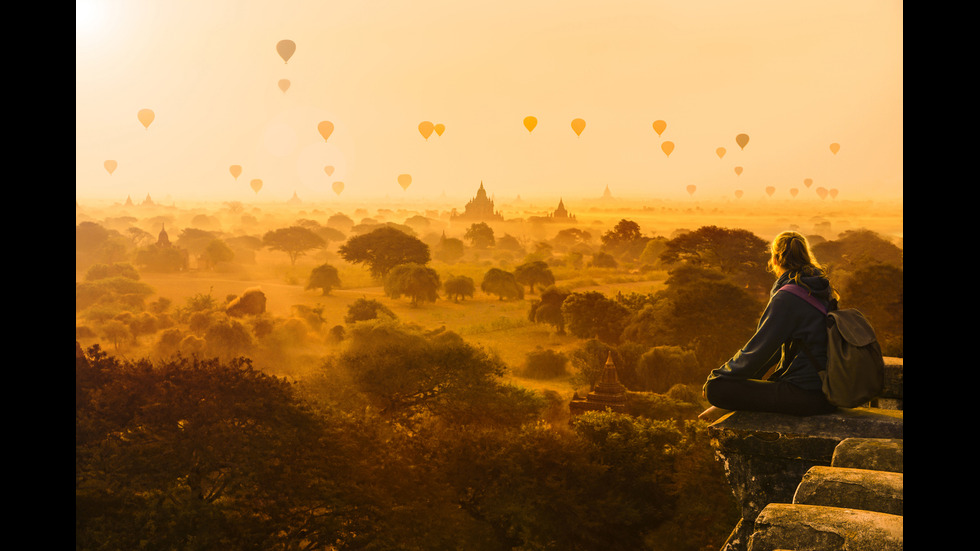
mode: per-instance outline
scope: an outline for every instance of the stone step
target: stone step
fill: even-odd
[[[769,503],[755,520],[755,529],[748,542],[748,551],[774,551],[780,549],[791,549],[798,551],[901,551],[903,547],[903,517],[886,513],[816,505]]]
[[[816,505],[847,508],[886,513],[903,516],[903,474],[899,473],[864,469],[818,466],[809,469],[798,486],[793,498],[794,504]]]
[[[903,439],[895,438],[846,438],[835,447],[831,462],[832,466],[848,468],[855,468],[903,473]]]

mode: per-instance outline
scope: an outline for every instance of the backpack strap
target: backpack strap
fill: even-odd
[[[824,314],[827,315],[828,311],[827,307],[814,297],[805,289],[798,285],[790,283],[782,286],[777,292],[784,290],[805,300]]]

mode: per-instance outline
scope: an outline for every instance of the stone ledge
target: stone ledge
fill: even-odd
[[[838,467],[864,469],[902,473],[904,460],[903,447],[903,439],[887,438],[849,438],[842,441],[835,449],[831,465]]]
[[[818,505],[872,511],[903,516],[903,474],[863,469],[817,466],[813,466],[804,476],[793,497],[793,504]]]
[[[761,512],[755,522],[756,530],[749,539],[748,551],[774,551],[778,549],[792,549],[798,551],[901,551],[903,547],[903,517],[891,514],[825,506],[772,503]]]

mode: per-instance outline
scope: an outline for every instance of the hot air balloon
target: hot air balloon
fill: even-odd
[[[766,192],[768,196],[772,197],[775,191],[775,187],[771,186],[767,186],[765,189]]]
[[[832,198],[836,198],[838,194],[838,190],[839,189],[833,188],[829,190],[829,194],[831,197]]]
[[[411,185],[412,181],[412,177],[408,174],[400,174],[397,179],[400,186],[405,190]]]
[[[749,140],[749,136],[745,133],[741,133],[736,136],[735,140],[742,150],[746,146]]]
[[[808,188],[812,185],[813,181],[811,178],[805,178],[804,181],[805,186]]]
[[[282,40],[277,43],[276,49],[281,58],[284,60],[284,63],[288,63],[288,61],[296,50],[296,44],[291,40],[285,39],[287,40]]]
[[[441,123],[439,123],[434,126],[434,130],[438,136],[441,136],[445,130],[445,125]]]
[[[827,189],[822,187],[817,187],[816,192],[821,199],[825,199],[828,194],[828,190]]]
[[[736,175],[740,175],[743,171],[743,167],[739,166],[736,166],[734,169]]]
[[[666,122],[662,120],[657,120],[653,122],[653,129],[657,132],[658,136],[662,135],[666,127]]]
[[[741,198],[743,195],[743,191],[741,190],[735,190],[734,194],[736,198]]]
[[[670,153],[674,150],[674,143],[670,141],[664,141],[661,146],[661,148],[665,154],[669,157]]]
[[[289,89],[290,85],[290,81],[287,79],[282,79],[278,81],[278,86],[282,91],[284,93]]]
[[[334,129],[333,123],[329,121],[321,121],[317,127],[319,132],[325,141],[327,141]]]
[[[434,127],[433,123],[426,121],[422,121],[418,126],[419,131],[423,137],[427,140],[433,131]]]
[[[117,161],[113,160],[107,160],[104,162],[104,166],[110,175],[111,175],[117,167],[118,165]]]
[[[155,113],[150,109],[143,109],[139,110],[138,115],[138,120],[143,124],[145,128],[148,128],[155,118]]]
[[[256,195],[262,187],[263,183],[261,179],[253,179],[250,183],[251,188],[255,191]]]
[[[532,116],[528,116],[524,118],[523,123],[530,134],[536,126],[538,121],[537,121],[536,117]]]
[[[838,143],[831,143],[829,147],[830,147],[831,152],[835,155],[837,154],[840,149],[840,144]]]
[[[790,195],[795,198],[798,194],[799,191],[798,188],[791,188],[789,191]]]
[[[716,149],[716,153],[717,155],[720,159],[724,157],[726,150],[724,147],[720,147]]]
[[[693,196],[693,195],[696,190],[696,186],[694,185],[688,185],[686,188],[687,192],[691,195]]]
[[[577,118],[571,121],[571,126],[574,131],[579,137],[584,130],[587,123],[581,118]]]
[[[333,176],[332,175],[334,171],[334,167],[330,165],[328,165],[324,167],[324,169],[325,173],[329,176]]]
[[[228,168],[232,176],[237,180],[242,171],[242,167],[239,165],[232,165]]]
[[[335,181],[337,182],[333,182],[332,187],[336,194],[339,196],[342,191],[343,191],[344,187],[344,183],[341,181]]]

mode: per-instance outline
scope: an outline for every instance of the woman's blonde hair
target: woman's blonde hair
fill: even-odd
[[[823,272],[823,268],[817,261],[804,235],[794,231],[784,231],[776,236],[771,245],[771,256],[768,262],[768,270],[775,272],[777,268],[794,275],[815,275]]]

